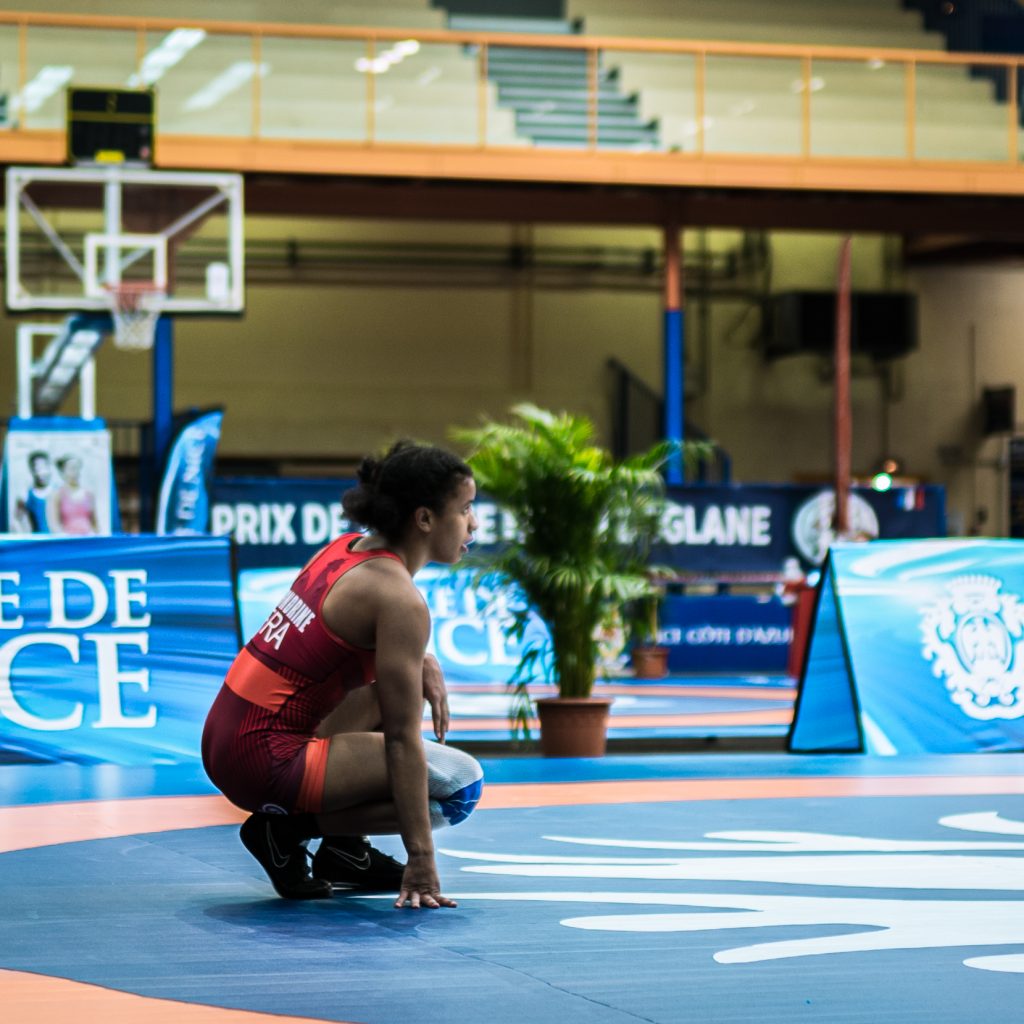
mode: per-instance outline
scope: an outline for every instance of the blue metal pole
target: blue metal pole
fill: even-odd
[[[140,492],[144,523],[152,529],[156,493],[160,485],[160,477],[171,440],[173,419],[174,383],[173,352],[173,322],[169,316],[161,316],[156,325],[152,357],[152,448],[149,459],[149,464],[142,476]]]
[[[663,396],[663,432],[665,440],[682,442],[684,438],[684,315],[681,302],[682,286],[682,264],[679,228],[671,222],[665,227],[664,240],[665,262],[665,282],[663,328]],[[669,484],[682,484],[684,480],[684,465],[681,452],[676,452],[666,465],[666,479]]]

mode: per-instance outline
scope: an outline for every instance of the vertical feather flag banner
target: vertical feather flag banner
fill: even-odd
[[[222,410],[213,410],[201,414],[189,421],[180,429],[169,451],[160,488],[154,532],[159,535],[194,535],[208,532],[210,523],[211,491],[215,454],[220,435],[223,416]]]

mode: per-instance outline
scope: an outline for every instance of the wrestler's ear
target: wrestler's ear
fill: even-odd
[[[425,533],[429,533],[432,528],[434,516],[432,510],[425,506],[419,506],[414,513],[414,521],[418,529]]]

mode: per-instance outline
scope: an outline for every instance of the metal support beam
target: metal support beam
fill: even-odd
[[[167,316],[161,316],[157,322],[152,353],[152,449],[140,475],[140,488],[141,520],[145,529],[152,529],[156,495],[160,485],[160,478],[171,441],[173,418],[174,388],[173,341],[173,320]]]
[[[677,225],[670,221],[664,229],[664,268],[663,354],[664,438],[670,441],[682,441],[684,437],[684,320],[682,304],[683,276],[681,233]],[[666,466],[666,478],[669,484],[681,484],[684,480],[682,453],[676,453]]]
[[[834,426],[835,432],[835,500],[834,533],[837,539],[844,539],[849,533],[848,505],[851,480],[851,457],[852,435],[850,392],[851,302],[851,237],[843,238],[840,250],[838,269],[834,370],[835,390]]]

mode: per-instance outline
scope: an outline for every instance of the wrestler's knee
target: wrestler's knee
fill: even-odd
[[[483,783],[483,770],[475,758],[455,748],[431,742],[425,742],[431,822],[433,829],[458,824],[470,815],[480,799]]]

